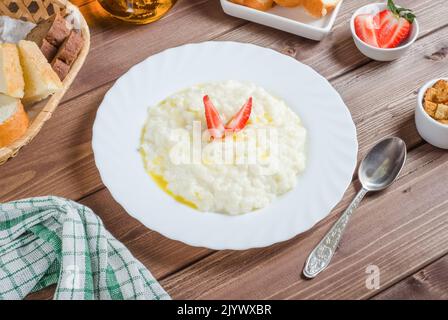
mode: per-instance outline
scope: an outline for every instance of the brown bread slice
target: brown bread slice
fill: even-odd
[[[69,65],[72,65],[82,48],[84,43],[82,36],[78,31],[72,30],[59,49],[54,59],[55,60],[57,59],[62,61]]]
[[[44,39],[48,41],[52,45],[56,47],[60,46],[70,33],[70,30],[65,19],[58,13],[56,13],[48,19],[38,24],[28,35],[26,39],[34,42],[41,48]]]
[[[56,54],[57,54],[58,48],[49,43],[46,39],[43,39],[40,48],[42,52],[46,58],[49,62],[53,60]]]
[[[56,73],[62,82],[70,71],[70,65],[66,64],[66,63],[59,59],[55,58],[51,64],[51,65],[53,69]]]

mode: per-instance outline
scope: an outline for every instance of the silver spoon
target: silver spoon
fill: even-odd
[[[304,276],[308,278],[313,278],[328,266],[337,248],[344,230],[351,216],[362,200],[367,193],[373,191],[379,191],[385,189],[393,183],[404,165],[406,158],[406,146],[404,141],[396,137],[392,137],[383,140],[377,143],[368,153],[362,161],[358,170],[358,177],[361,183],[362,188],[339,219],[310,254],[306,262],[303,272]]]

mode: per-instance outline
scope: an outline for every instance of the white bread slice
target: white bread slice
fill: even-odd
[[[321,18],[321,17],[325,16],[333,10],[341,0],[303,0],[302,4],[309,14],[317,18]]]
[[[24,135],[27,129],[29,124],[29,120],[27,115],[19,99],[0,94],[0,148],[4,147],[9,145]]]
[[[19,54],[16,44],[4,43],[0,45],[0,93],[1,93],[17,98],[22,98],[24,95],[24,82],[22,70],[20,63]]]
[[[21,40],[18,45],[20,55],[20,59],[23,71],[25,82],[25,92],[23,100],[24,104],[28,104],[42,100],[58,91],[62,88],[62,84],[58,76],[54,71],[43,54],[35,43],[31,41]]]
[[[231,0],[232,2],[259,10],[265,11],[269,9],[273,6],[273,1],[275,0]]]

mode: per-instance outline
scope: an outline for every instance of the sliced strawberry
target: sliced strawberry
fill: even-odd
[[[397,7],[393,1],[394,0],[388,0],[387,5],[388,9],[381,11],[378,15],[380,22],[380,30],[378,33],[378,43],[381,48],[394,48],[398,46],[409,37],[414,19],[415,19],[415,15],[412,10],[401,7]]]
[[[366,14],[361,14],[356,16],[354,24],[355,26],[355,31],[358,37],[363,41],[372,46],[379,47],[377,36],[377,33],[379,29],[379,23],[380,21],[378,15]]]
[[[211,101],[208,95],[204,95],[203,99],[205,110],[205,114],[208,130],[213,139],[214,138],[218,139],[223,137],[225,132],[225,129],[222,121],[217,110]]]
[[[226,130],[229,131],[237,132],[243,129],[246,125],[250,117],[252,109],[252,98],[251,96],[248,100],[242,107],[230,120],[225,127]]]
[[[411,24],[406,18],[400,17],[393,13],[389,10],[384,10],[379,13],[380,25],[380,29],[378,35],[378,43],[381,48],[393,48],[398,47],[401,43],[407,39],[410,33],[411,29]]]

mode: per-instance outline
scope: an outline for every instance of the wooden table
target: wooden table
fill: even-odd
[[[417,133],[414,122],[414,112],[417,91],[422,84],[433,78],[448,76],[448,6],[445,0],[401,0],[404,5],[415,9],[421,26],[420,36],[406,56],[392,63],[374,62],[361,55],[352,42],[348,22],[355,8],[370,2],[366,0],[345,1],[336,22],[333,33],[321,42],[316,42],[225,15],[217,0],[180,0],[173,10],[159,22],[145,26],[126,25],[107,17],[94,0],[77,0],[90,25],[92,33],[92,48],[85,65],[57,111],[33,142],[22,150],[17,157],[0,167],[0,201],[52,194],[76,200],[92,208],[103,220],[107,228],[141,260],[175,299],[255,298],[260,299],[337,299],[448,298],[448,152],[425,143]],[[396,134],[407,142],[409,154],[408,161],[398,181],[386,191],[369,197],[364,201],[349,225],[340,247],[329,268],[314,280],[308,281],[301,277],[301,270],[308,253],[335,221],[359,188],[356,177],[340,203],[328,217],[309,231],[289,241],[266,248],[243,251],[213,251],[202,248],[194,248],[166,238],[148,229],[132,218],[116,203],[102,183],[94,162],[91,146],[92,126],[98,106],[106,92],[118,78],[133,65],[166,48],[206,40],[228,40],[252,43],[277,50],[313,67],[330,81],[342,96],[350,110],[357,127],[360,148],[359,159],[380,138]],[[368,289],[365,284],[368,265],[377,265],[380,271],[380,289]],[[31,295],[30,298],[51,298],[55,287]]]

